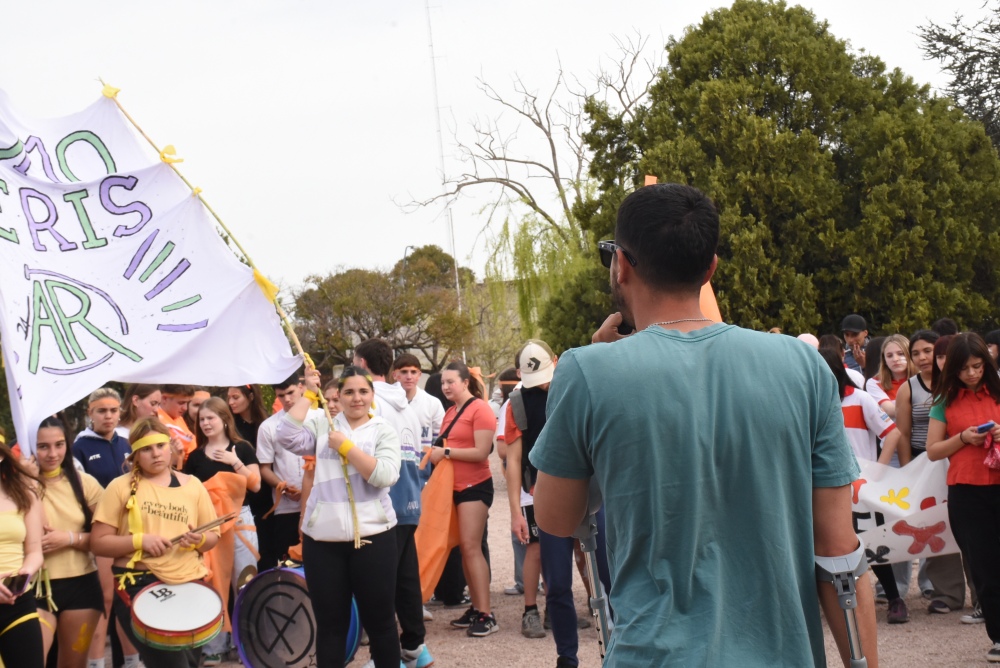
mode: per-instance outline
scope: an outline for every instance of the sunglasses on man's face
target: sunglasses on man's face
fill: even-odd
[[[620,249],[632,267],[636,266],[637,262],[635,258],[626,250],[619,245],[612,241],[600,241],[598,245],[599,253],[602,264],[606,268],[610,268],[615,252]]]

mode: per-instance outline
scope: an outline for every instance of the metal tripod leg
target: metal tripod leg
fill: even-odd
[[[574,534],[574,537],[580,540],[591,585],[592,596],[589,600],[591,610],[596,612],[596,618],[600,656],[604,658],[610,638],[610,620],[608,612],[608,604],[600,576],[596,557],[597,541],[597,520],[596,513],[588,516]]]

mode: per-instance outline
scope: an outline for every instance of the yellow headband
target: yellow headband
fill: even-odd
[[[1,433],[0,435],[0,444],[6,444],[6,442],[4,437]]]
[[[145,447],[160,443],[167,443],[171,440],[168,435],[157,432],[152,432],[143,437],[131,444],[132,452],[134,453]]]

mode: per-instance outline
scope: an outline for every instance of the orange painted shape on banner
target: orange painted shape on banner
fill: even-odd
[[[713,290],[710,283],[706,283],[701,286],[700,301],[700,308],[703,315],[711,320],[715,322],[722,322],[722,316]]]
[[[658,183],[658,177],[651,175],[645,175],[644,186],[654,185]]]

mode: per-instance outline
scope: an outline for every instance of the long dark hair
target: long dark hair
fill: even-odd
[[[969,332],[955,335],[948,346],[946,360],[938,383],[934,389],[934,402],[949,405],[966,386],[959,378],[959,374],[972,357],[980,358],[984,365],[983,374],[980,387],[985,386],[994,402],[1000,404],[1000,376],[995,362],[989,352],[987,345],[981,336],[975,333]]]
[[[475,398],[484,399],[484,390],[482,385],[477,378],[472,375],[467,365],[460,361],[453,361],[446,366],[444,370],[457,371],[462,381],[468,381],[468,389]]]
[[[3,458],[0,462],[0,484],[3,490],[14,503],[20,513],[25,514],[30,510],[32,502],[38,498],[37,486],[31,483],[41,484],[39,480],[28,472],[14,454],[11,448],[0,438],[0,454]]]
[[[947,350],[955,335],[947,335],[941,335],[934,343],[933,354],[935,359],[932,369],[932,378],[931,389],[934,394],[937,393],[936,389],[941,380],[943,373],[943,369],[939,369],[937,363],[937,357],[942,356],[947,356]]]
[[[454,405],[453,402],[446,398],[442,391],[441,375],[439,371],[428,376],[424,389],[428,394],[436,398],[441,402],[442,406],[446,409]]]
[[[837,351],[826,348],[820,348],[819,353],[828,364],[836,379],[838,384],[839,396],[842,401],[845,396],[847,387],[857,387],[848,375],[844,366],[841,358]]]
[[[90,532],[92,524],[93,513],[86,501],[81,478],[75,466],[71,443],[66,438],[66,430],[62,421],[54,417],[50,417],[43,420],[39,425],[39,431],[44,428],[53,428],[58,429],[63,433],[63,437],[66,441],[66,448],[64,457],[60,465],[62,473],[68,481],[72,489],[73,493],[83,512],[84,518],[83,532]],[[45,479],[42,475],[40,479],[43,486],[47,484]]]
[[[870,339],[865,347],[865,356],[866,360],[865,365],[862,371],[866,382],[873,377],[877,377],[882,361],[882,348],[886,338],[884,337],[875,337]]]
[[[268,417],[264,407],[261,389],[259,385],[254,384],[248,385],[230,386],[230,389],[236,389],[247,399],[249,406],[250,420],[247,421],[257,429]]]

